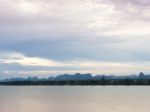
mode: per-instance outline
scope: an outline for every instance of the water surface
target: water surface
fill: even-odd
[[[0,112],[150,112],[150,87],[146,86],[92,86],[16,86],[1,86],[0,89]]]

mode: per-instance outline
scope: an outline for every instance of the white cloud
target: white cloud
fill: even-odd
[[[61,2],[57,0],[48,1],[46,0],[43,1],[39,0],[25,0],[21,1],[15,0],[11,1],[7,0],[0,3],[5,5],[0,8],[6,10],[12,10],[5,14],[0,11],[0,24],[4,24],[2,26],[3,29],[5,27],[11,31],[18,30],[21,32],[30,32],[34,33],[40,32],[41,35],[44,35],[44,33],[49,36],[43,36],[49,38],[52,36],[59,36],[64,35],[62,36],[70,35],[68,38],[72,38],[71,34],[72,35],[76,35],[76,37],[81,38],[80,36],[88,38],[99,37],[105,35],[111,36],[114,35],[120,36],[120,38],[125,36],[129,36],[131,37],[136,35],[141,36],[149,34],[150,22],[148,21],[150,17],[149,12],[149,8],[137,5],[137,2],[131,2],[127,0],[115,0],[108,2],[103,0],[99,1],[95,0],[94,1],[90,0],[62,0]],[[41,37],[37,36],[32,36],[32,38],[41,39]],[[30,36],[25,39],[31,39]],[[138,4],[141,4],[140,0]]]
[[[3,56],[0,60],[0,62],[7,64],[11,64],[15,63],[19,64],[23,66],[69,66],[69,64],[67,64],[59,62],[52,60],[42,58],[38,57],[29,57],[24,55],[20,53],[10,53],[3,55]]]
[[[18,1],[17,5],[16,3],[16,8],[20,9],[19,10],[21,14],[22,13],[34,14],[38,13],[41,9],[40,5],[37,3],[30,1],[32,2],[28,1]],[[17,6],[18,6],[19,7],[17,7]]]
[[[150,67],[148,66],[150,66],[149,62],[116,62],[98,61],[94,60],[82,59],[74,60],[66,62],[62,62],[38,57],[32,57],[26,56],[20,53],[3,53],[3,55],[0,55],[0,66],[6,66],[6,69],[0,72],[4,74],[13,76],[14,75],[28,76],[32,76],[36,75],[43,76],[59,74],[67,73],[71,73],[71,74],[79,72],[82,73],[105,74],[116,74],[118,75],[123,74],[136,73],[142,71],[148,72]],[[10,65],[15,68],[13,71],[13,68],[9,70],[9,65]],[[19,64],[19,69],[16,69],[16,66],[14,65]],[[21,66],[21,70],[20,68]]]

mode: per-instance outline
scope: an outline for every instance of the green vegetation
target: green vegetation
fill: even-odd
[[[4,82],[0,82],[0,85],[19,85],[17,86],[22,85],[150,85],[150,80],[148,79],[149,80],[143,79],[118,79],[110,80],[103,78],[100,80],[59,80],[47,81],[49,80],[41,81],[16,81]]]

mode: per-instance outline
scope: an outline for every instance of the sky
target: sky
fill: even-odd
[[[149,50],[150,46],[150,0],[0,0],[0,78],[16,77],[41,76],[47,77],[53,75],[67,73],[71,74],[79,72],[80,73],[105,74],[127,75],[141,72],[150,73],[150,54]]]

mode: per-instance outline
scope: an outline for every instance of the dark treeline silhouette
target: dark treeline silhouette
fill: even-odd
[[[90,74],[78,74],[80,73],[73,75],[62,75],[55,77],[50,77],[46,79],[39,79],[36,77],[31,78],[31,77],[26,79],[20,78],[22,79],[15,78],[17,79],[9,79],[0,81],[0,85],[32,85],[150,85],[150,80],[149,75],[143,75],[145,74],[141,72],[138,76],[106,76],[105,75],[93,76]]]

